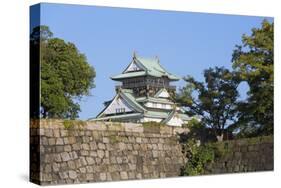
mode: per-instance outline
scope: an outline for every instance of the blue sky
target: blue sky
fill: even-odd
[[[91,96],[84,97],[80,103],[81,106],[80,119],[86,119],[96,116],[103,108],[103,102],[112,99],[115,94],[115,85],[117,84],[108,77],[122,72],[130,62],[134,51],[140,56],[148,57],[157,56],[160,58],[160,62],[168,71],[181,77],[188,75],[194,76],[197,80],[203,80],[203,70],[210,67],[219,66],[231,68],[231,55],[236,44],[241,44],[241,38],[242,34],[250,34],[253,27],[260,27],[261,22],[266,17],[238,16],[215,14],[181,12],[152,10],[117,8],[72,5],[56,4],[41,4],[41,25],[47,25],[54,34],[54,37],[58,37],[75,44],[81,53],[85,54],[90,64],[95,68],[97,75],[95,79],[96,86],[91,92]],[[240,87],[241,95],[245,97],[246,85]],[[173,84],[179,87],[185,85],[183,80]],[[272,17],[266,19],[273,21]]]

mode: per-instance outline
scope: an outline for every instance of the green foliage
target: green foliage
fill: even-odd
[[[213,162],[215,157],[215,153],[213,147],[212,147],[209,145],[200,145],[200,147],[195,139],[190,139],[184,146],[184,153],[185,153],[188,160],[188,161],[184,167],[183,169],[182,167],[181,175],[187,176],[200,175],[204,173],[204,167],[205,165]]]
[[[230,143],[226,141],[222,142],[216,142],[211,144],[214,150],[215,158],[220,158],[226,156],[230,151],[231,153],[231,148],[229,148],[229,145],[233,143]]]
[[[71,120],[64,120],[63,123],[65,129],[70,129],[74,127],[74,122]]]
[[[189,128],[190,132],[187,134],[185,139],[194,139],[198,140],[202,143],[211,142],[216,141],[216,138],[212,130],[207,128],[196,118],[192,118],[185,127]]]
[[[242,80],[247,82],[249,86],[248,99],[240,103],[238,107],[239,113],[238,117],[239,121],[232,129],[236,128],[239,132],[238,137],[247,137],[273,134],[273,95],[274,87],[273,83],[274,71],[274,59],[273,61],[274,40],[273,36],[274,24],[264,20],[262,24],[261,28],[253,28],[251,36],[243,35],[242,40],[243,45],[237,46],[233,53],[232,61],[234,70],[239,74]]]
[[[192,119],[188,121],[187,127],[190,128],[201,128],[202,126],[201,122],[197,119],[196,118],[192,118]]]
[[[63,123],[65,129],[70,129],[74,127],[75,126],[79,127],[80,128],[81,128],[87,124],[83,121],[81,120],[64,120]]]
[[[89,95],[90,89],[94,87],[95,70],[88,63],[85,55],[79,52],[79,51],[74,44],[58,38],[52,38],[52,34],[47,26],[36,27],[31,35],[31,47],[40,44],[40,50],[41,88],[41,114],[43,118],[69,118],[73,119],[78,117],[78,112],[80,111],[80,107],[78,103],[81,100],[82,96]]]
[[[210,68],[204,71],[205,82],[199,82],[190,76],[183,79],[186,81],[186,86],[182,88],[177,96],[177,102],[183,106],[187,108],[190,115],[196,115],[201,117],[201,121],[204,126],[212,129],[215,135],[222,137],[225,128],[227,124],[233,123],[235,118],[236,112],[237,99],[239,95],[237,89],[240,82],[238,75],[233,73],[227,69],[220,67],[215,67],[214,69]]]
[[[111,135],[109,138],[111,143],[117,143],[121,141],[121,138],[120,137],[115,135]]]
[[[164,125],[163,124],[156,122],[150,121],[152,122],[144,122],[143,124],[144,132],[155,133],[159,133],[160,131],[160,127]]]

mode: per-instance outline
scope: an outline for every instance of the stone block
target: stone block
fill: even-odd
[[[63,139],[61,138],[56,138],[56,145],[64,145]]]
[[[65,145],[64,148],[65,153],[66,152],[70,152],[72,149],[70,145]]]
[[[100,149],[105,150],[106,148],[105,144],[101,143],[98,143],[98,149]]]
[[[103,142],[104,143],[109,143],[109,138],[105,137],[104,136],[102,140]]]
[[[89,130],[92,130],[93,132],[98,131],[106,131],[107,130],[107,126],[104,124],[100,123],[98,124],[89,124],[85,127]]]
[[[52,163],[52,168],[54,172],[59,172],[60,171],[60,167],[59,163]]]
[[[120,172],[121,181],[122,180],[127,180],[128,179],[128,175],[126,171],[124,171]]]
[[[103,158],[104,156],[105,155],[103,150],[99,150],[98,149],[97,154],[99,158]]]
[[[68,136],[68,130],[60,130],[60,133],[61,137],[65,137]]]
[[[63,137],[64,142],[65,144],[69,144],[69,142],[68,137]]]
[[[80,173],[86,173],[86,168],[84,167],[80,168],[79,169]]]
[[[64,146],[63,145],[60,145],[55,147],[56,148],[56,152],[59,153],[63,152],[64,150]]]
[[[105,150],[105,157],[108,158],[109,158],[109,151]]]
[[[48,141],[50,146],[57,144],[56,143],[56,142],[55,138],[49,138]]]
[[[67,161],[71,160],[70,156],[68,152],[63,152],[62,154],[61,152],[61,157],[62,161]]]
[[[105,181],[107,178],[106,173],[102,172],[104,173],[100,173],[99,177],[101,181]]]
[[[77,151],[71,151],[73,152],[69,152],[69,154],[72,160],[73,159],[77,159],[78,157],[77,153],[75,152]]]
[[[158,151],[157,150],[153,150],[152,153],[154,158],[157,158],[158,156]]]
[[[95,158],[96,162],[96,164],[100,165],[102,163],[102,159],[100,158]]]
[[[53,131],[54,130],[49,129],[45,129],[44,133],[46,137],[53,137],[54,136]]]
[[[46,164],[45,167],[44,172],[48,173],[52,172],[52,168],[50,164]]]
[[[80,159],[75,159],[77,160],[74,160],[76,167],[76,168],[80,168],[82,165]]]
[[[142,143],[142,141],[141,137],[137,137],[136,139],[136,143]]]
[[[81,149],[81,145],[77,143],[76,144],[72,144],[72,150],[76,151]]]
[[[55,137],[59,138],[60,136],[60,130],[58,129],[54,129],[56,130],[53,130],[54,137]]]
[[[130,171],[129,173],[128,171],[128,179],[135,179],[136,177],[135,172],[134,171]]]
[[[87,173],[86,176],[86,180],[90,181],[93,180],[94,180],[94,175],[91,173]]]
[[[69,137],[67,137],[68,139],[68,144],[75,144],[76,142],[76,138],[73,136]]]
[[[90,148],[89,144],[83,143],[81,146],[82,149],[85,150],[90,150]]]
[[[118,164],[122,164],[122,157],[116,157],[116,160]]]
[[[120,125],[122,126],[120,127],[123,127],[123,131],[129,133],[133,132],[138,133],[144,132],[143,131],[143,126],[139,124],[131,123],[124,123]]]
[[[57,162],[61,162],[62,160],[61,155],[59,154],[54,154],[54,161]]]
[[[89,136],[83,136],[82,138],[82,142],[84,143],[88,143],[93,139]]]
[[[69,178],[72,179],[76,179],[77,178],[77,174],[76,171],[71,170],[70,172],[69,170]]]
[[[86,166],[87,173],[93,173],[94,171],[94,170],[93,166]]]
[[[131,171],[135,171],[136,169],[136,164],[132,164],[131,163],[127,164],[129,165],[129,170]]]
[[[80,153],[81,156],[88,156],[89,155],[89,151],[83,150],[81,150]]]
[[[141,173],[137,173],[136,178],[138,179],[142,179],[142,174]]]
[[[112,172],[110,173],[113,181],[117,181],[120,180],[120,176],[119,172]]]
[[[119,149],[122,150],[126,150],[126,148],[127,148],[125,143],[120,142],[119,145]]]
[[[97,157],[97,152],[95,151],[90,151],[89,155],[93,157]]]
[[[97,145],[96,142],[91,142],[89,143],[90,147],[91,150],[96,150],[97,149]]]
[[[45,137],[41,137],[41,140],[40,138],[42,145],[46,146],[47,144],[48,146],[48,139]]]
[[[87,165],[87,161],[86,161],[85,157],[81,157],[80,155],[79,160],[82,166],[86,166]]]
[[[59,175],[60,179],[67,179],[68,177],[68,173],[66,172],[59,172]]]
[[[89,165],[91,165],[95,163],[95,162],[94,158],[90,157],[86,157],[86,160]]]

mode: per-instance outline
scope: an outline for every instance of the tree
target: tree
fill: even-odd
[[[203,125],[207,127],[212,129],[218,141],[222,141],[225,128],[235,121],[237,101],[239,95],[237,89],[240,82],[239,80],[239,76],[222,67],[215,67],[214,69],[210,68],[204,71],[205,83],[197,81],[193,78],[189,76],[183,79],[186,81],[186,86],[182,88],[177,96],[177,101],[183,106],[187,108],[190,115],[195,115],[199,116]]]
[[[89,95],[90,89],[94,87],[95,70],[92,66],[88,64],[85,54],[80,53],[74,44],[58,38],[53,38],[52,33],[47,26],[41,26],[34,28],[34,29],[31,35],[31,46],[40,45],[40,72],[41,90],[40,103],[41,114],[43,118],[69,118],[73,119],[77,117],[80,110],[79,102],[84,95]]]
[[[233,126],[239,129],[240,135],[260,135],[273,134],[273,93],[274,89],[273,82],[273,66],[274,62],[273,57],[273,42],[274,44],[273,31],[274,25],[265,20],[262,23],[261,28],[253,28],[250,36],[244,35],[242,37],[242,45],[236,47],[233,53],[232,61],[234,70],[239,74],[242,81],[246,81],[249,86],[248,99],[240,103],[238,108],[239,112],[237,125]]]

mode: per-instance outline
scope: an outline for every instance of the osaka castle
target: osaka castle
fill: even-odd
[[[187,123],[191,118],[187,115],[185,113],[184,109],[176,105],[173,99],[175,95],[176,87],[170,84],[173,82],[178,81],[180,78],[175,75],[168,72],[161,66],[158,58],[147,58],[139,57],[134,53],[133,57],[130,63],[121,74],[111,77],[112,80],[119,82],[119,84],[116,88],[116,94],[112,100],[105,102],[105,107],[96,117],[88,120],[101,121],[107,121],[130,122],[140,123],[147,122],[157,122],[172,126],[181,126]]]

